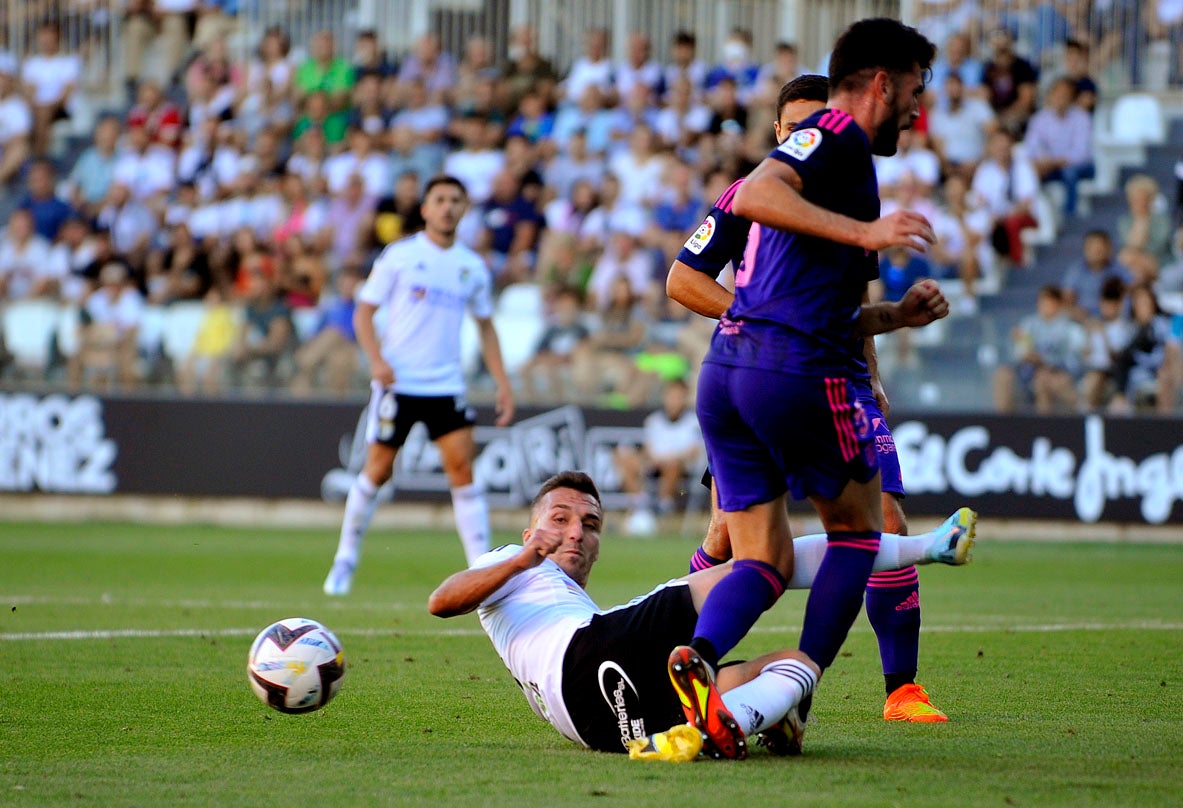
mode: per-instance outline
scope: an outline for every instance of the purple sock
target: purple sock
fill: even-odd
[[[725,559],[718,559],[706,553],[701,546],[695,552],[690,560],[689,571],[692,575],[695,572],[710,568],[725,563]]]
[[[915,567],[908,567],[901,570],[871,574],[866,590],[866,612],[878,640],[888,695],[902,685],[914,682],[918,664],[918,647],[921,618],[918,575]]]
[[[772,606],[785,590],[786,581],[776,568],[764,562],[753,560],[735,561],[731,572],[716,584],[705,600],[696,625],[694,647],[702,652],[704,647],[700,640],[706,640],[714,651],[715,659],[706,660],[713,665],[730,651],[746,634],[762,613]]]
[[[880,538],[880,532],[869,531],[865,532],[832,532],[827,535],[827,549],[814,580],[807,602],[799,648],[824,670],[831,665],[862,605],[863,593],[872,569]]]

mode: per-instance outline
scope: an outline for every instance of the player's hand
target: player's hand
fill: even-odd
[[[899,311],[903,325],[911,327],[920,327],[947,316],[949,312],[949,304],[936,281],[929,279],[924,279],[912,285],[899,302]]]
[[[384,359],[371,363],[371,378],[384,388],[392,386],[395,381],[395,374],[393,368]]]
[[[868,224],[861,246],[868,251],[876,251],[899,246],[915,249],[925,253],[930,245],[936,242],[936,236],[930,223],[924,216],[914,212],[901,210],[876,220]]]
[[[506,386],[498,385],[496,393],[495,408],[496,418],[494,424],[500,428],[509,425],[512,421],[515,411],[515,404],[511,388],[507,384]]]
[[[531,530],[529,537],[524,542],[522,555],[528,568],[536,567],[546,558],[557,551],[563,543],[563,535],[555,528],[538,527]]]
[[[890,413],[890,402],[880,379],[877,376],[871,380],[871,387],[873,396],[883,415],[886,416]]]

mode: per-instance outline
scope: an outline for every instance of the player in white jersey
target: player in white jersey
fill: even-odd
[[[492,281],[482,257],[456,240],[456,229],[468,205],[467,193],[459,179],[443,176],[427,183],[421,209],[425,231],[392,244],[380,254],[359,294],[354,321],[359,343],[370,361],[372,394],[367,416],[367,454],[365,465],[349,491],[336,556],[323,588],[327,595],[348,594],[364,537],[374,514],[378,489],[391,478],[397,454],[415,423],[423,422],[437,447],[449,482],[457,527],[469,564],[488,549],[489,515],[484,493],[473,478],[475,412],[466,402],[466,390],[461,368],[460,333],[464,318],[471,312],[477,323],[483,359],[496,384],[496,424],[503,427],[513,419],[514,403],[492,319]],[[373,316],[380,307],[386,307],[386,324],[380,337]]]
[[[530,527],[523,531],[523,545],[507,545],[483,555],[468,569],[451,575],[429,596],[429,612],[445,618],[477,611],[483,628],[536,713],[570,740],[600,751],[628,752],[642,757],[667,730],[685,721],[682,706],[667,674],[668,645],[692,634],[700,606],[714,585],[725,576],[727,564],[664,583],[649,593],[613,609],[601,610],[585,591],[590,571],[599,555],[602,514],[597,487],[587,474],[567,471],[546,480],[532,504]],[[716,682],[705,682],[729,712],[741,747],[746,750],[745,736],[763,733],[772,752],[799,753],[802,728],[794,711],[801,698],[811,692],[819,670],[794,650],[783,650],[720,668]],[[884,533],[875,569],[893,569],[915,563],[965,563],[973,538],[958,519],[960,512],[931,533],[910,537]],[[794,539],[797,561],[789,587],[808,588],[827,549],[824,534]],[[675,757],[651,752],[650,756],[668,760]]]

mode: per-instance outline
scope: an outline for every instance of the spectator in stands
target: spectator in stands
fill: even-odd
[[[1036,412],[1049,415],[1059,409],[1070,412],[1076,411],[1078,399],[1075,385],[1083,353],[1087,345],[1087,335],[1083,326],[1073,321],[1063,309],[1063,294],[1057,286],[1045,286],[1038,292],[1036,313],[1024,319],[1012,334],[1015,365],[999,366],[994,379],[994,398],[997,411],[1006,415],[1015,411],[1017,386],[1021,384],[1023,392],[1034,400]]]
[[[705,205],[691,166],[681,161],[674,160],[666,162],[666,168],[661,185],[663,192],[653,210],[653,219],[643,238],[645,245],[659,252],[660,265],[668,267],[677,255],[685,241],[688,233],[693,232],[702,219]]]
[[[930,260],[934,267],[934,275],[941,277],[956,277],[961,280],[963,293],[958,304],[958,313],[968,315],[977,313],[977,284],[983,273],[982,246],[992,230],[990,213],[972,198],[969,192],[969,183],[963,175],[954,173],[947,178],[943,187],[943,199],[931,222],[938,240],[930,248]]]
[[[661,65],[652,58],[652,43],[649,35],[639,31],[635,31],[629,35],[627,58],[615,67],[615,86],[622,98],[632,94],[636,86],[644,87],[647,98],[656,99],[662,89],[663,73]]]
[[[488,198],[492,190],[493,178],[504,166],[505,161],[504,154],[496,148],[498,135],[493,126],[475,117],[459,120],[455,128],[462,144],[461,148],[450,153],[444,161],[443,170],[445,174],[458,178],[464,185],[474,206],[479,206]]]
[[[122,61],[127,84],[127,95],[134,99],[139,82],[143,79],[144,56],[156,35],[156,20],[153,0],[127,0],[123,8],[123,16],[120,34],[124,48]]]
[[[372,29],[366,29],[357,33],[354,40],[353,55],[353,68],[356,79],[360,82],[363,78],[370,77],[377,79],[379,86],[387,79],[397,74],[397,70],[394,64],[388,59],[388,55],[383,48],[376,31]]]
[[[714,90],[726,80],[730,81],[739,104],[746,105],[757,88],[760,66],[752,57],[752,39],[750,31],[740,28],[733,28],[721,49],[722,61],[707,74],[705,85],[707,90]]]
[[[718,78],[712,87],[711,102],[713,113],[707,131],[714,135],[725,134],[734,137],[741,137],[748,127],[748,109],[740,100],[738,83],[729,75]]]
[[[984,155],[987,138],[997,125],[993,110],[984,100],[967,92],[967,87],[959,73],[951,73],[943,83],[944,93],[937,97],[944,101],[933,108],[929,121],[929,131],[933,149],[940,158],[943,173],[959,172],[969,180]]]
[[[673,512],[678,492],[687,484],[697,484],[697,479],[689,479],[697,473],[701,474],[705,451],[696,416],[689,402],[689,391],[686,381],[679,379],[666,383],[662,392],[662,407],[645,418],[640,448],[621,444],[616,450],[614,459],[621,482],[621,490],[628,495],[633,513],[625,524],[641,533],[651,532],[645,528],[652,524],[652,519],[636,516],[651,510],[648,479],[657,478],[657,513],[666,514]]]
[[[340,123],[331,124],[327,127],[335,133],[338,128],[344,126],[352,88],[356,80],[353,67],[346,59],[336,56],[333,33],[327,29],[314,34],[311,39],[308,58],[297,67],[292,84],[293,100],[297,105],[304,104],[305,114],[309,114],[308,102],[312,96],[320,96],[324,107],[321,119],[333,114],[335,120],[340,119]],[[339,138],[335,139],[325,132],[329,143],[338,142]]]
[[[420,143],[413,129],[407,127],[394,127],[389,132],[389,149],[390,175],[396,178],[408,173],[415,174],[421,185],[441,171],[445,158],[444,150],[438,144]]]
[[[341,152],[330,157],[325,161],[323,172],[329,193],[335,196],[343,193],[351,177],[358,176],[363,180],[366,195],[376,197],[384,193],[391,187],[393,179],[390,175],[390,161],[387,155],[376,151],[373,136],[360,129],[351,129],[347,136],[348,150]]]
[[[520,374],[524,389],[524,400],[529,403],[540,404],[557,404],[570,389],[572,359],[578,346],[590,337],[590,333],[582,321],[582,297],[577,289],[560,285],[553,295],[548,325],[539,340],[533,355],[521,369]]]
[[[370,234],[374,229],[374,219],[378,197],[368,193],[364,179],[357,173],[349,175],[343,190],[329,201],[327,211],[328,220],[332,222],[329,255],[331,265],[336,268],[343,267],[367,246]]]
[[[525,94],[518,105],[517,114],[511,122],[507,130],[507,137],[518,136],[525,137],[532,143],[550,139],[553,132],[555,120],[554,114],[547,110],[543,96],[539,93],[531,91]]]
[[[605,174],[604,161],[588,153],[586,131],[582,129],[575,129],[565,144],[559,143],[560,148],[565,145],[565,151],[560,150],[544,167],[544,176],[546,184],[555,194],[557,200],[571,197],[574,187],[582,181],[591,185],[593,191],[599,187]]]
[[[1070,38],[1064,43],[1064,76],[1073,82],[1076,93],[1074,103],[1091,115],[1094,113],[1097,101],[1098,91],[1097,84],[1089,74],[1089,54],[1088,45],[1082,40]]]
[[[227,299],[221,286],[215,284],[206,291],[204,298],[204,312],[190,353],[174,371],[179,392],[187,397],[199,392],[207,396],[217,395],[220,391],[238,332],[237,310]]]
[[[1171,250],[1172,228],[1167,205],[1160,195],[1158,183],[1147,174],[1136,174],[1127,181],[1125,187],[1127,210],[1118,218],[1117,229],[1119,245],[1118,261],[1130,269],[1139,283],[1149,283],[1156,279],[1161,266],[1170,262],[1172,257]]]
[[[1070,267],[1061,283],[1064,299],[1064,307],[1071,317],[1079,322],[1101,317],[1102,290],[1115,279],[1123,288],[1133,283],[1135,277],[1127,268],[1114,260],[1112,241],[1107,231],[1096,229],[1088,232],[1083,239],[1082,258]]]
[[[107,196],[96,217],[96,222],[99,228],[110,231],[112,245],[117,254],[123,256],[135,272],[143,269],[149,247],[158,227],[158,220],[152,212],[134,197],[128,184],[117,178],[112,184]]]
[[[61,273],[55,263],[50,260],[51,252],[50,241],[36,232],[33,214],[28,209],[19,209],[10,216],[0,242],[0,300],[18,300],[56,295]]]
[[[164,96],[159,84],[153,81],[144,81],[138,87],[135,106],[128,112],[128,128],[143,128],[152,143],[159,144],[175,149],[179,147],[182,129],[182,117],[181,110]]]
[[[150,130],[141,126],[128,129],[124,147],[114,164],[112,182],[122,184],[130,190],[135,199],[150,206],[156,205],[163,196],[171,192],[177,185],[177,156],[171,147],[152,142]],[[211,168],[213,155],[211,151]]]
[[[67,369],[68,380],[72,390],[78,390],[85,375],[98,376],[95,387],[106,387],[114,377],[123,387],[132,387],[138,379],[137,358],[137,335],[143,318],[144,300],[131,279],[126,266],[116,260],[104,265],[98,274],[98,287],[86,299],[77,354],[70,358]]]
[[[1170,412],[1174,407],[1175,389],[1176,385],[1173,377],[1179,357],[1180,344],[1178,338],[1172,335],[1170,319],[1162,312],[1152,288],[1147,284],[1137,284],[1129,292],[1133,323],[1133,335],[1116,359],[1114,365],[1114,379],[1117,391],[1110,403],[1109,412],[1116,414],[1129,414],[1134,408],[1155,404],[1160,412]]]
[[[329,150],[333,150],[346,140],[349,117],[347,112],[330,112],[329,95],[320,91],[314,91],[303,100],[302,113],[296,120],[292,133],[293,137],[299,138],[306,132],[311,130],[319,132]]]
[[[589,253],[597,253],[607,245],[613,233],[620,232],[639,237],[647,228],[650,217],[649,212],[643,208],[625,203],[620,198],[621,181],[613,174],[609,173],[603,179],[600,189],[598,206],[585,217],[579,232],[580,248]]]
[[[48,21],[38,27],[36,38],[36,53],[26,57],[21,69],[21,79],[25,86],[25,95],[32,104],[34,116],[33,143],[34,153],[40,156],[47,153],[50,142],[50,127],[54,122],[70,117],[74,93],[82,79],[82,63],[79,55],[63,53],[61,47],[60,28],[56,22]]]
[[[4,195],[5,188],[15,180],[32,151],[31,138],[33,131],[33,112],[28,103],[18,91],[14,65],[0,61],[0,197]]]
[[[1039,224],[1034,217],[1034,206],[1039,189],[1038,177],[1029,161],[1015,153],[1013,140],[1007,130],[998,130],[988,138],[986,158],[975,171],[971,185],[971,192],[981,199],[993,218],[991,240],[995,250],[1001,257],[1008,257],[1016,267],[1024,264],[1024,247],[1021,237],[1022,230],[1035,227]]]
[[[246,268],[245,318],[239,329],[231,355],[233,372],[236,382],[250,382],[272,384],[278,381],[282,361],[291,355],[294,334],[290,307],[280,298],[276,285],[261,266],[253,265]]]
[[[179,300],[201,300],[212,285],[212,274],[207,254],[196,241],[186,223],[179,222],[170,229],[168,247],[163,250],[151,251],[146,262],[146,285],[148,302],[155,305],[163,305]]]
[[[108,192],[115,175],[115,169],[119,158],[117,147],[121,131],[119,120],[113,116],[104,116],[96,125],[93,143],[84,150],[75,163],[67,179],[72,207],[93,219]],[[3,126],[3,117],[0,111],[0,126]]]
[[[649,319],[639,297],[635,295],[627,274],[611,275],[596,326],[592,327],[590,337],[579,344],[573,356],[572,375],[576,389],[589,401],[606,392],[610,392],[614,403],[627,402],[636,376],[635,356],[643,349]]]
[[[713,115],[712,110],[696,100],[696,94],[690,79],[685,76],[679,76],[668,90],[665,104],[657,113],[654,120],[654,130],[661,144],[666,147],[674,147],[679,150],[688,148],[705,132],[709,129]]]
[[[984,65],[972,55],[972,41],[967,33],[960,31],[949,36],[931,67],[932,75],[927,87],[936,93],[937,101],[936,109],[944,109],[952,100],[948,87],[948,79],[955,77],[970,97],[976,97],[982,81]]]
[[[533,272],[543,218],[531,202],[522,195],[521,181],[509,170],[504,169],[494,176],[491,195],[480,207],[482,231],[477,243],[477,249],[485,258],[494,277],[495,286],[500,287],[528,280]]]
[[[670,62],[663,67],[663,86],[667,94],[682,80],[687,81],[690,92],[690,101],[697,104],[701,102],[701,96],[706,87],[707,67],[697,56],[697,41],[694,33],[681,29],[674,35],[670,48]]]
[[[615,76],[609,53],[609,30],[602,28],[593,28],[586,33],[584,39],[585,48],[584,55],[576,59],[559,88],[562,97],[566,104],[580,103],[588,89],[594,87],[609,106],[616,102]]]
[[[379,250],[387,245],[421,230],[424,224],[420,209],[420,177],[413,172],[403,172],[398,176],[392,193],[378,200],[373,219],[373,236],[370,246],[375,250]]]
[[[757,81],[757,89],[751,105],[774,109],[780,88],[789,81],[801,75],[802,71],[800,66],[797,46],[790,42],[782,41],[777,43],[772,61],[762,64]]]
[[[536,48],[534,28],[527,24],[522,24],[513,29],[508,50],[508,61],[502,71],[505,82],[506,102],[509,109],[515,109],[526,92],[539,92],[547,102],[548,108],[554,99],[559,76],[552,62],[539,54]]]
[[[416,143],[427,146],[438,143],[448,124],[449,116],[448,107],[437,100],[437,95],[430,94],[427,82],[416,78],[402,82],[403,108],[393,115],[391,126],[408,128],[414,133]]]
[[[1110,277],[1101,287],[1099,301],[1098,316],[1087,320],[1085,324],[1089,340],[1085,361],[1085,373],[1082,385],[1082,393],[1086,407],[1094,412],[1103,408],[1116,390],[1114,374],[1117,360],[1125,346],[1129,344],[1134,332],[1134,325],[1125,313],[1125,285],[1120,278]]]
[[[339,398],[345,397],[348,393],[358,366],[359,353],[353,323],[355,307],[355,295],[362,281],[363,269],[357,264],[344,269],[338,276],[335,296],[321,307],[321,317],[312,336],[297,349],[295,355],[296,372],[289,388],[294,395],[306,395],[315,390],[325,390]]]
[[[28,171],[27,184],[28,190],[19,205],[20,209],[30,211],[36,232],[49,242],[55,240],[62,224],[75,213],[73,209],[56,195],[56,173],[53,165],[50,161],[41,159],[34,162]]]
[[[619,178],[621,184],[620,201],[626,205],[651,207],[660,196],[667,162],[664,156],[656,153],[653,131],[644,125],[634,127],[629,137],[627,150],[616,153],[608,161],[608,170]]]
[[[1030,62],[1015,53],[1014,37],[1007,29],[998,29],[990,34],[989,41],[992,51],[992,58],[983,69],[983,81],[988,99],[998,118],[1000,125],[1016,139],[1020,139],[1036,106],[1038,74]]]
[[[457,67],[457,76],[456,85],[453,90],[453,105],[472,105],[488,83],[499,81],[502,72],[494,62],[493,46],[486,36],[474,35],[466,41],[462,57]]]
[[[1053,82],[1047,94],[1044,107],[1030,118],[1024,141],[1027,156],[1043,183],[1058,182],[1063,184],[1065,191],[1064,214],[1070,217],[1076,213],[1078,182],[1095,176],[1092,148],[1092,122],[1089,114],[1075,103],[1076,83],[1068,77],[1060,77]]]
[[[941,169],[940,160],[936,153],[927,147],[927,136],[923,133],[905,130],[900,133],[897,151],[894,155],[875,158],[876,175],[881,188],[890,188],[900,183],[906,175],[918,186],[917,191],[922,196],[928,196],[940,183]]]
[[[443,51],[439,35],[434,32],[426,32],[417,39],[412,53],[407,56],[399,69],[398,78],[402,93],[407,97],[412,82],[421,82],[428,100],[432,104],[447,104],[450,99],[450,94],[457,82],[457,66],[455,58],[449,53]]]

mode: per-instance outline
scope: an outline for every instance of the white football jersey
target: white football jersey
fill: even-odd
[[[385,325],[379,336],[382,354],[395,372],[394,392],[422,396],[463,395],[465,388],[461,365],[460,333],[466,310],[479,319],[490,318],[493,310],[490,273],[480,255],[459,243],[446,250],[436,245],[422,232],[388,246],[378,257],[359,295],[359,300],[377,307],[386,307]]]
[[[586,746],[575,730],[562,696],[562,672],[564,656],[575,632],[601,611],[587,593],[552,560],[546,558],[541,564],[512,578],[478,607],[478,614],[483,628],[537,715],[547,721],[565,737]],[[484,554],[473,563],[473,568],[488,567],[513,557],[524,549],[521,545],[507,545]]]

